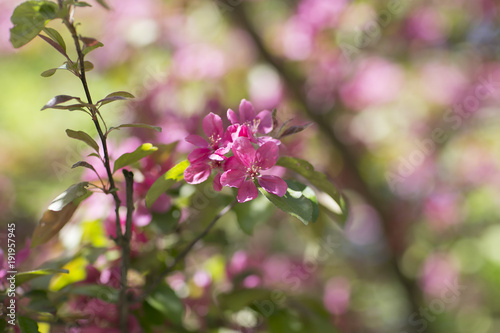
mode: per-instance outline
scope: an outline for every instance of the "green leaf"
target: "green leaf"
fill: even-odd
[[[49,77],[55,74],[56,71],[60,69],[65,70],[67,70],[78,76],[78,75],[76,72],[75,74],[76,68],[73,64],[68,64],[69,61],[65,61],[64,64],[59,67],[49,69],[41,73],[41,76],[44,77]]]
[[[16,275],[16,286],[18,286],[31,280],[42,276],[57,274],[62,273],[69,273],[69,271],[65,269],[42,269],[38,270],[24,272],[21,272]]]
[[[91,195],[93,193],[87,190],[88,182],[82,182],[71,186],[64,192],[53,200],[43,215],[33,233],[31,247],[33,248],[48,241],[58,233],[71,218],[80,203]]]
[[[304,185],[297,182],[288,180],[287,182],[288,186],[287,193],[282,197],[269,193],[259,186],[261,192],[265,195],[267,199],[273,203],[277,207],[287,213],[297,218],[306,225],[310,222],[315,222],[318,216],[318,207],[316,199],[312,190]]]
[[[58,31],[54,29],[49,27],[45,27],[43,30],[49,37],[60,45],[65,52],[66,52],[66,46],[65,42],[63,38],[59,33]]]
[[[287,136],[298,133],[304,130],[308,127],[314,123],[310,122],[305,124],[296,126],[291,126],[282,132],[279,136],[280,139]]]
[[[108,10],[111,8],[107,5],[107,4],[105,0],[96,0],[101,6]]]
[[[7,328],[7,320],[6,322],[5,318],[1,317],[0,320],[0,332],[8,332],[6,328]]]
[[[68,129],[66,131],[68,137],[76,139],[84,142],[92,148],[98,153],[99,153],[99,147],[98,145],[92,137],[86,133],[82,131],[75,131]]]
[[[62,47],[61,45],[54,41],[50,38],[46,36],[39,34],[38,36],[48,43],[50,45],[60,53],[66,57],[67,57],[67,55],[65,51]]]
[[[253,234],[253,231],[257,223],[262,223],[269,219],[272,215],[274,211],[273,207],[268,200],[261,196],[260,196],[253,200],[240,204],[236,205],[233,209],[237,216],[237,220],[240,227],[246,234],[251,235]]]
[[[140,146],[133,152],[124,154],[119,157],[115,162],[113,170],[113,173],[117,171],[117,170],[134,163],[151,154],[155,152],[158,148],[154,146],[150,143],[145,143]]]
[[[49,21],[59,16],[59,9],[56,3],[49,1],[26,1],[16,7],[11,17],[11,20],[14,26],[10,30],[10,40],[14,48],[18,48],[28,43],[38,35]]]
[[[118,91],[113,93],[109,94],[104,98],[98,101],[96,104],[101,104],[101,106],[110,103],[114,101],[122,100],[126,100],[131,98],[135,98],[133,94],[123,91]]]
[[[54,68],[47,70],[41,73],[41,76],[44,77],[49,77],[55,74],[58,68]]]
[[[145,128],[154,130],[158,132],[162,132],[162,128],[157,126],[154,126],[146,124],[138,123],[134,123],[136,124],[123,124],[116,127],[110,127],[108,131],[108,132],[112,132],[110,131],[118,129],[123,128]]]
[[[77,3],[76,1],[74,5],[77,7],[92,7],[89,3],[81,1],[78,1]]]
[[[64,103],[70,100],[76,99],[77,100],[81,100],[77,97],[66,95],[57,95],[47,102],[46,105],[43,106],[41,110],[44,110],[48,108],[52,108],[62,103]]]
[[[84,61],[84,68],[85,72],[86,72],[90,71],[94,69],[94,64],[89,61]]]
[[[271,291],[266,289],[256,288],[252,288],[250,289],[240,289],[234,290],[228,293],[223,293],[218,295],[217,299],[222,309],[230,310],[235,312],[241,310],[247,306],[251,305],[254,302],[259,300],[270,299]]]
[[[178,325],[181,325],[184,311],[184,306],[182,302],[175,293],[168,285],[162,284],[155,289],[146,299],[145,301],[152,307],[163,314],[165,318],[166,318],[171,322]]]
[[[39,330],[38,325],[36,321],[30,318],[22,316],[19,316],[18,319],[19,327],[21,331],[21,333],[39,333]]]
[[[71,294],[87,296],[100,299],[105,301],[109,303],[116,303],[119,298],[119,290],[112,287],[106,285],[86,284],[80,285],[73,285],[69,287],[68,292]]]
[[[23,297],[30,301],[27,307],[29,311],[44,312],[56,312],[57,310],[53,304],[49,299],[47,295],[47,291],[43,290],[38,290],[34,289],[36,290],[31,290],[25,293]],[[1,329],[0,332],[4,332]]]
[[[185,169],[189,166],[189,160],[184,160],[173,167],[155,181],[148,191],[146,195],[146,206],[151,207],[161,194],[162,194],[166,191],[177,182],[184,179],[184,173]]]
[[[88,46],[86,45],[82,50],[82,52],[84,56],[91,52],[92,51],[100,47],[103,47],[103,44],[100,42],[97,43],[92,45],[93,46]]]
[[[338,206],[336,211],[334,211],[339,217],[342,224],[346,221],[348,210],[347,204],[344,198],[336,188],[335,185],[330,182],[325,174],[314,170],[314,167],[308,162],[301,159],[290,157],[282,157],[277,161],[276,165],[282,166],[299,174],[305,178],[315,187],[319,190],[327,194]],[[336,207],[329,207],[333,211]]]

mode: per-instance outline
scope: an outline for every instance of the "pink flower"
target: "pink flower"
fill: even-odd
[[[233,110],[229,109],[227,112],[227,116],[233,126],[229,126],[228,130],[233,135],[233,139],[240,137],[247,137],[254,142],[255,133],[266,134],[272,131],[273,127],[272,116],[270,111],[266,110],[261,111],[257,115],[251,103],[244,99],[240,102],[239,111],[239,118]]]
[[[210,176],[212,169],[216,169],[220,168],[225,160],[224,154],[228,153],[230,149],[229,140],[225,139],[222,123],[222,119],[217,115],[210,113],[203,119],[203,129],[208,139],[206,140],[200,136],[196,135],[189,135],[185,140],[201,148],[194,149],[188,156],[188,160],[191,165],[185,170],[184,175],[185,180],[190,184],[198,184],[203,182]],[[220,173],[214,178],[214,188],[219,192],[221,188],[220,181]]]
[[[233,142],[232,149],[234,156],[229,158],[226,163],[225,171],[222,175],[220,180],[222,185],[239,188],[237,196],[237,200],[241,203],[255,199],[258,195],[258,190],[253,180],[257,179],[260,186],[268,192],[282,197],[287,192],[287,184],[279,177],[271,175],[261,175],[259,171],[269,169],[275,165],[278,158],[279,153],[277,144],[273,142],[266,142],[256,150],[248,138],[240,137]]]

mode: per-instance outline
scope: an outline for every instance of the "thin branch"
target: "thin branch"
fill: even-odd
[[[217,221],[234,207],[237,202],[236,198],[235,200],[225,207],[218,213],[204,230],[184,248],[185,249],[174,258],[174,259],[160,274],[144,291],[143,294],[136,299],[135,302],[139,302],[143,300],[163,281],[166,276],[168,276],[181,261],[183,261],[196,244],[198,242],[206,236],[215,225]]]
[[[123,169],[123,174],[125,178],[126,188],[126,198],[127,212],[126,217],[125,232],[122,239],[122,251],[121,266],[120,289],[119,301],[120,327],[122,332],[125,333],[128,331],[128,311],[127,286],[127,278],[130,265],[130,246],[132,223],[132,215],[134,210],[133,195],[133,173],[127,170]]]
[[[70,32],[73,39],[78,56],[78,61],[80,64],[80,72],[79,77],[82,83],[88,102],[91,106],[90,110],[92,114],[92,119],[94,123],[102,144],[104,157],[104,165],[107,173],[109,185],[108,193],[111,193],[114,199],[115,203],[116,233],[116,242],[121,243],[122,234],[119,215],[119,209],[121,202],[116,191],[117,190],[111,169],[109,156],[106,139],[105,135],[103,133],[96,115],[96,111],[92,101],[91,95],[86,78],[86,75],[84,67],[84,57],[76,29],[71,18],[64,20],[64,23]]]

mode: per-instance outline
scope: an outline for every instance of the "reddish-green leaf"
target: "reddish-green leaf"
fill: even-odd
[[[92,148],[98,153],[99,153],[99,147],[98,145],[92,137],[86,133],[82,131],[75,131],[68,129],[67,128],[66,132],[69,137],[72,138],[85,142],[87,144]]]

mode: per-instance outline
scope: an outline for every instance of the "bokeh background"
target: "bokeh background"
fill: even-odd
[[[228,108],[237,109],[242,97],[252,102],[257,110],[277,108],[280,123],[291,119],[293,124],[314,123],[305,131],[284,140],[280,153],[305,159],[332,179],[349,201],[349,217],[345,226],[323,213],[316,224],[307,226],[275,210],[260,198],[250,212],[228,213],[204,244],[190,256],[184,268],[169,277],[169,283],[186,305],[186,328],[199,332],[364,332],[495,333],[500,331],[500,121],[500,32],[498,3],[492,0],[429,1],[425,0],[350,1],[346,0],[193,0],[109,0],[110,12],[89,0],[93,7],[79,9],[76,18],[82,35],[95,37],[105,45],[88,55],[96,68],[88,74],[91,92],[98,99],[113,91],[126,90],[138,97],[131,103],[113,103],[102,113],[108,123],[141,122],[163,127],[162,133],[122,130],[111,138],[113,153],[131,151],[141,142],[168,144],[180,141],[160,167],[141,164],[144,179],[157,176],[184,157],[192,147],[182,141],[187,134],[199,132],[202,117],[211,111],[223,116]],[[38,74],[63,63],[62,57],[39,38],[15,51],[9,44],[10,15],[20,0],[0,0],[0,219],[3,230],[8,222],[16,222],[18,250],[22,248],[49,202],[70,185],[89,175],[70,167],[90,152],[64,134],[66,128],[97,134],[84,113],[39,109],[56,94],[84,95],[78,80],[67,71],[45,79]],[[145,271],[138,262],[152,253],[151,243],[166,251],[179,239],[190,239],[217,207],[188,200],[204,189],[183,184],[171,198],[164,197],[153,213],[144,209],[137,212],[136,271]],[[22,265],[26,270],[65,257],[88,278],[90,265],[103,275],[111,259],[76,261],[84,243],[100,249],[110,247],[106,225],[111,205],[101,194],[92,196],[58,238],[36,253],[30,253]],[[273,290],[277,299],[264,298],[249,306],[237,302],[248,295],[229,297],[220,303],[217,294],[233,290],[235,285]],[[253,235],[248,235],[240,228],[242,216],[252,217]],[[63,29],[56,21],[50,27]],[[180,228],[189,234],[171,232]],[[69,46],[70,36],[63,34]]]

